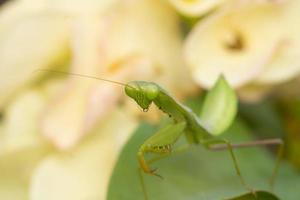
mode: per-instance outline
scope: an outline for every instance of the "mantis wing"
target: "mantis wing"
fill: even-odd
[[[234,91],[230,86],[224,77],[221,75],[211,90],[207,94],[205,98],[204,103],[202,109],[200,113],[200,118],[202,122],[203,122],[210,132],[210,133],[214,135],[218,135],[225,131],[232,123],[235,117],[237,110],[237,98]]]

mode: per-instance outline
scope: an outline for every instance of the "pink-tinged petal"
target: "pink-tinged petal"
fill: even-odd
[[[72,147],[78,143],[82,137],[90,131],[98,121],[102,119],[114,109],[123,93],[122,86],[107,82],[85,78],[75,77],[71,77],[66,86],[59,94],[58,93],[56,98],[49,106],[44,115],[42,123],[42,130],[45,136],[57,147],[61,149],[67,149]],[[73,42],[74,56],[72,66],[72,70],[77,73],[85,75],[90,75],[95,76],[101,73],[102,78],[114,80],[121,82],[126,82],[132,79],[133,76],[137,76],[142,79],[145,79],[153,74],[154,67],[150,64],[148,60],[140,56],[130,56],[120,61],[116,61],[112,65],[105,67],[103,63],[103,54],[100,52],[105,50],[101,49],[101,37],[103,28],[98,18],[87,18],[78,21],[75,27],[75,34]]]
[[[91,130],[99,120],[103,119],[116,108],[118,102],[124,94],[124,87],[110,83],[96,80],[79,80],[74,78],[69,83],[69,87],[65,88],[53,103],[48,109],[45,114],[42,126],[45,136],[53,142],[59,149],[67,149],[77,144],[83,136]],[[150,76],[154,74],[149,64],[144,59],[140,58],[141,59],[133,59],[128,61],[128,63],[121,65],[120,69],[118,70],[112,75],[107,74],[106,79],[122,81],[126,83],[127,81],[132,79],[132,76],[137,75],[145,80]],[[145,65],[149,65],[149,69],[147,69]]]
[[[95,84],[95,80],[82,79],[75,77],[71,77],[65,88],[59,93],[58,92],[56,99],[49,106],[44,115],[42,123],[42,130],[45,136],[51,140],[55,145],[62,149],[67,148],[77,143],[83,134],[83,125],[82,121],[85,119],[86,109],[88,105],[88,96],[92,86]],[[99,40],[101,32],[100,20],[97,18],[91,17],[93,18],[81,19],[74,22],[73,39],[73,49],[72,68],[76,73],[91,74],[95,74],[101,65],[101,59],[99,49]],[[81,68],[83,72],[79,72]]]

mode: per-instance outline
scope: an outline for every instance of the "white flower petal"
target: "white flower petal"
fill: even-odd
[[[182,49],[182,38],[179,25],[179,18],[166,2],[162,0],[133,0],[129,1],[124,1],[114,12],[108,22],[105,44],[106,44],[109,63],[125,58],[131,55],[140,55],[147,58],[157,67],[161,76],[156,76],[155,81],[161,84],[173,93],[181,94],[190,92],[193,89],[191,80],[188,72],[184,65],[181,49]],[[137,75],[135,79],[139,78]]]
[[[270,59],[276,49],[282,38],[282,28],[278,30],[278,25],[283,21],[279,17],[281,13],[279,4],[265,4],[261,5],[257,4],[251,4],[240,7],[232,7],[221,12],[198,23],[192,32],[188,37],[185,48],[185,56],[188,64],[191,69],[194,79],[202,86],[206,87],[211,87],[220,74],[224,74],[226,78],[232,86],[237,87],[242,86],[256,78]]]
[[[41,158],[45,155],[47,149],[39,148],[30,148],[26,149],[21,150],[23,151],[18,151],[4,154],[0,153],[0,199],[12,199],[17,200],[28,199],[29,193],[28,189],[30,177],[37,164]]]
[[[200,16],[208,12],[225,3],[225,2],[229,2],[231,0],[169,0],[171,4],[173,4],[178,11],[183,14],[189,16],[194,16],[192,17],[199,16]]]
[[[44,146],[46,142],[45,141],[41,134],[39,124],[41,115],[44,110],[49,99],[53,94],[55,89],[57,91],[60,86],[61,86],[61,82],[57,81],[49,81],[41,87],[28,89],[21,93],[5,108],[2,121],[1,128],[1,136],[0,155],[2,154],[11,153]]]
[[[112,7],[115,3],[119,1],[120,0],[50,0],[46,0],[48,5],[47,9],[55,11],[60,11],[67,14],[74,15],[82,14],[91,15],[101,14],[105,12]]]
[[[32,180],[30,191],[31,200],[61,200],[70,199],[74,200],[91,199],[105,199],[105,196],[110,175],[121,146],[136,126],[135,120],[133,120],[120,110],[114,113],[108,118],[102,122],[96,132],[96,135],[93,135],[86,141],[71,153],[59,154],[48,157],[38,166]]]
[[[40,13],[44,8],[45,10],[45,1],[39,0],[18,0],[16,1],[9,1],[2,5],[0,9],[0,31],[2,31],[13,24],[17,23],[21,19],[29,17],[30,15],[34,15]]]
[[[90,107],[89,103],[89,99],[92,92],[92,88],[97,84],[99,84],[99,81],[92,80],[85,78],[72,77],[63,90],[59,93],[57,95],[54,101],[49,106],[44,115],[42,123],[42,130],[45,136],[51,140],[56,146],[62,149],[68,148],[76,144],[86,132],[87,129],[86,124],[86,116]],[[72,70],[80,74],[96,75],[102,65],[101,60],[100,51],[99,51],[101,31],[100,20],[98,17],[88,17],[86,18],[81,18],[75,21],[74,22],[73,41],[73,49]],[[105,92],[101,94],[106,96],[108,102],[116,102],[107,95]],[[95,118],[91,120],[95,123]],[[109,93],[114,96],[113,92]]]
[[[0,105],[6,102],[11,95],[18,90],[26,85],[31,80],[35,77],[33,73],[35,69],[51,66],[66,58],[68,33],[67,24],[66,20],[60,16],[44,15],[32,16],[24,17],[0,32],[0,74],[3,75],[0,81]]]
[[[38,127],[39,116],[45,105],[46,99],[40,92],[34,90],[30,90],[19,96],[15,101],[10,104],[9,108],[6,109],[5,114],[6,112],[4,123],[3,134],[3,145],[4,151],[14,151],[25,148],[37,146],[42,140]]]
[[[299,35],[300,31],[299,21],[300,15],[299,11],[300,7],[300,1],[289,1],[281,5],[281,13],[278,17],[282,18],[282,22],[277,26],[282,26],[285,28],[281,28],[283,32],[281,41],[279,44],[270,61],[266,66],[265,70],[260,74],[256,81],[261,84],[280,83],[291,79],[299,75],[300,71],[300,59],[299,61],[300,53],[300,39]]]
[[[122,82],[126,82],[130,80],[145,80],[153,74],[155,67],[158,67],[167,86],[173,87],[174,91],[181,91],[179,88],[187,84],[189,79],[175,77],[188,77],[188,73],[183,73],[184,69],[180,57],[180,50],[181,44],[176,15],[167,4],[154,2],[149,0],[137,1],[135,0],[122,3],[119,9],[113,11],[112,17],[105,17],[100,20],[88,18],[80,25],[75,30],[75,35],[73,42],[74,56],[72,70],[77,73],[97,76]],[[59,149],[66,149],[72,147],[86,134],[96,121],[100,119],[115,107],[118,100],[123,92],[120,88],[109,86],[105,83],[101,83],[89,80],[79,80],[77,78],[68,84],[64,91],[50,107],[45,115],[43,123],[43,132]],[[192,87],[185,87],[183,91],[187,91]],[[170,50],[170,46],[175,47]],[[99,89],[95,89],[97,84]],[[162,30],[158,33],[156,30]]]

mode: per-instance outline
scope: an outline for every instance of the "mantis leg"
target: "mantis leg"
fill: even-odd
[[[163,154],[151,159],[146,163],[150,164],[154,162],[164,158],[170,155],[170,154],[172,155],[176,154],[181,153],[189,149],[192,146],[189,144],[182,146],[172,151],[168,154],[167,153]],[[144,179],[142,172],[142,169],[140,168],[138,168],[139,175],[142,188],[142,190],[144,194],[144,199],[147,200],[148,200],[148,196],[145,184]]]
[[[191,144],[187,144],[182,146],[181,146],[174,150],[173,150],[168,154],[163,154],[149,160],[148,163],[149,164],[150,164],[166,157],[172,155],[174,155],[187,151],[189,148],[190,150]]]
[[[150,168],[144,157],[145,153],[153,153],[164,154],[169,153],[172,151],[171,146],[172,145],[176,142],[179,137],[183,132],[186,126],[186,122],[182,122],[178,123],[169,125],[155,133],[155,134],[145,141],[145,142],[140,148],[137,155],[139,163],[141,168],[144,172],[149,174],[158,176],[158,177],[162,178],[161,176],[156,173],[155,174],[156,169],[150,169]]]
[[[138,170],[138,173],[140,181],[142,188],[142,189],[144,196],[144,200],[148,200],[149,198],[148,199],[148,194],[146,188],[144,179],[141,168],[136,169]]]
[[[162,156],[161,157],[156,159],[157,160],[163,158],[167,155],[172,152],[171,145],[174,144],[183,132],[186,126],[185,122],[175,124],[171,124],[160,130],[144,142],[144,143],[140,148],[137,155],[140,166],[139,170],[139,174],[140,180],[142,187],[142,192],[143,190],[145,200],[148,200],[148,196],[142,172],[142,170],[146,173],[162,178],[163,177],[156,173],[156,169],[150,169],[149,164],[155,161],[156,160],[151,160],[147,162],[146,161],[144,157],[144,154],[149,152],[162,154]]]
[[[237,161],[237,160],[234,154],[232,144],[228,141],[224,139],[209,139],[211,140],[205,140],[200,142],[204,145],[205,145],[206,148],[210,150],[213,150],[214,146],[217,145],[224,145],[224,149],[228,149],[232,159],[235,169],[236,172],[240,180],[240,181],[244,187],[255,195],[255,194],[254,190],[247,185],[244,179],[241,174]]]
[[[269,145],[274,145],[278,146],[277,154],[276,163],[273,170],[272,174],[270,178],[270,184],[272,189],[273,189],[278,171],[281,159],[282,159],[284,147],[284,143],[281,139],[277,138],[273,138],[275,139],[268,139],[253,141],[243,143],[233,144],[231,145],[233,149],[234,148],[238,148],[253,147],[265,145],[271,146]],[[218,144],[211,146],[211,149],[214,150],[222,150],[227,149],[227,146],[223,144]]]

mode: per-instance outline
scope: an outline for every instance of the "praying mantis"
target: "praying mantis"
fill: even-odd
[[[235,94],[227,82],[225,78],[221,75],[206,96],[200,116],[198,116],[190,109],[177,101],[165,90],[155,83],[140,81],[135,81],[128,83],[125,87],[125,93],[130,97],[144,110],[148,110],[152,102],[163,112],[167,114],[173,119],[173,123],[170,124],[156,132],[141,145],[137,153],[137,157],[141,168],[145,173],[163,178],[157,173],[157,169],[151,169],[144,157],[146,153],[165,154],[169,154],[175,151],[171,148],[181,136],[185,136],[188,146],[195,145],[202,145],[209,150],[229,150],[230,155],[234,165],[236,173],[238,176],[242,185],[248,190],[255,195],[255,191],[251,187],[247,185],[242,175],[232,148],[238,148],[265,145],[279,145],[277,159],[270,181],[271,188],[273,187],[283,150],[283,141],[278,138],[261,140],[236,144],[232,144],[228,141],[224,139],[214,137],[224,132],[231,124],[236,114],[237,108],[237,99]],[[183,149],[177,149],[180,151]]]
[[[156,106],[163,112],[167,114],[172,120],[170,124],[159,130],[146,140],[140,147],[137,153],[137,158],[140,168],[144,173],[162,178],[162,176],[157,173],[157,169],[150,168],[150,163],[183,149],[173,149],[173,147],[180,137],[185,137],[187,144],[187,148],[193,145],[202,145],[208,150],[228,150],[234,166],[237,175],[242,185],[255,196],[255,190],[248,186],[242,175],[235,155],[232,149],[265,145],[279,145],[277,159],[270,180],[271,187],[273,187],[283,152],[283,142],[280,138],[267,139],[235,144],[231,143],[225,139],[221,139],[215,136],[221,135],[233,122],[237,112],[237,98],[235,93],[226,80],[224,76],[220,75],[212,88],[207,92],[200,115],[198,115],[186,106],[180,103],[165,90],[157,84],[153,82],[139,81],[132,81],[126,84],[115,81],[100,78],[86,75],[50,70],[38,70],[90,78],[106,81],[124,86],[126,95],[131,98],[146,112],[152,103]],[[148,161],[144,158],[147,153],[159,154],[160,158]],[[141,178],[145,199],[148,199],[145,187],[142,178]]]

